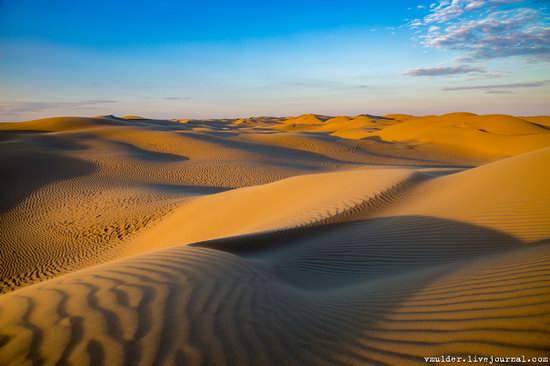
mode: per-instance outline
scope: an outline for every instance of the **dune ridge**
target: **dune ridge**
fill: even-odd
[[[1,229],[0,365],[66,364],[83,365],[425,365],[424,357],[439,355],[545,356],[550,346],[550,172],[550,145],[546,117],[478,116],[467,112],[421,117],[398,115],[259,117],[234,120],[157,120],[134,116],[66,117],[15,123],[0,123],[1,185],[0,223]]]

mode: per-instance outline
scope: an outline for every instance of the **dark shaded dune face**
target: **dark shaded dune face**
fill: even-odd
[[[24,130],[11,129],[13,130],[0,130],[0,142],[4,142],[8,141],[19,140],[23,137],[28,137],[24,135],[40,135],[44,133],[47,133],[49,131],[37,130],[28,130],[22,129]]]
[[[32,149],[2,149],[2,157],[0,161],[0,184],[2,188],[0,192],[0,213],[6,212],[15,207],[20,202],[37,190],[51,183],[93,173],[96,167],[91,163],[59,154],[54,150],[77,149],[81,146],[69,141],[50,137],[41,137],[33,140],[34,145]],[[45,149],[39,148],[41,144],[45,144],[49,147]]]
[[[191,127],[184,124],[177,124],[170,121],[162,120],[150,120],[146,119],[140,120],[135,119],[131,120],[127,120],[124,122],[130,126],[141,128],[148,130],[157,131],[164,131],[185,130],[189,130]]]
[[[143,149],[135,145],[128,143],[117,141],[110,142],[123,149],[126,150],[127,154],[138,159],[147,161],[158,162],[179,162],[184,161],[189,159],[187,157],[171,153],[163,152],[148,150]]]
[[[161,184],[163,183],[146,185],[155,191],[170,192],[200,196],[201,195],[213,194],[223,192],[232,189],[229,187],[221,187],[197,186],[178,184]]]
[[[456,221],[420,216],[394,216],[396,217],[369,219],[364,221],[348,222],[320,226],[316,225],[276,232],[254,234],[237,237],[220,239],[191,245],[227,251],[273,267],[285,279],[293,283],[315,288],[333,283],[337,285],[350,285],[357,280],[377,278],[431,266],[440,265],[515,249],[523,244],[512,236],[495,230]]]

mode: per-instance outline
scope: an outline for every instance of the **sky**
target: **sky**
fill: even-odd
[[[76,1],[72,0],[0,0],[0,121],[18,121],[52,116],[137,115],[153,118],[228,118],[266,115],[286,116],[310,113],[337,115],[404,113],[422,115],[461,111],[523,115],[550,115],[550,0],[437,0],[433,1],[395,0],[281,0],[277,1],[115,0]]]

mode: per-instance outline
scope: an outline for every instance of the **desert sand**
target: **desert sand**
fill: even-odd
[[[453,113],[439,116],[392,115],[263,117],[209,120],[153,120],[137,116],[62,117],[0,124],[0,278],[0,365],[426,365],[424,357],[442,355],[517,356],[550,356],[550,117]]]

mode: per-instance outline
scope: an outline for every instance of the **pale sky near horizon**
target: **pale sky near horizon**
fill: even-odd
[[[405,113],[425,115],[459,111],[524,115],[550,115],[550,0],[334,1],[290,1],[265,2],[249,1],[176,1],[130,0],[85,2],[62,0],[0,0],[0,121],[15,121],[61,115],[87,116],[108,114],[123,115],[131,114],[154,118],[212,118],[269,115],[279,116],[312,113],[335,115]]]

